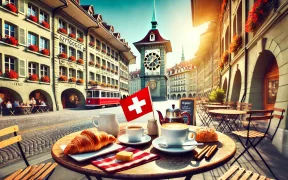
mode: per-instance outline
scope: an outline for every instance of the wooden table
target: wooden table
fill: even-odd
[[[33,105],[33,110],[35,107],[36,112],[34,113],[42,113],[40,112],[44,113],[46,111],[46,107],[48,106],[44,105]]]
[[[221,115],[222,118],[216,130],[219,130],[220,127],[222,127],[223,131],[225,130],[225,126],[227,126],[230,131],[236,130],[234,129],[237,128],[237,126],[236,121],[240,115],[242,115],[246,114],[246,111],[233,110],[225,109],[221,109],[216,110],[211,110],[208,112],[214,115]],[[235,128],[232,127],[233,124]],[[221,126],[222,124],[224,126]]]
[[[209,105],[221,105],[223,103],[216,102],[212,102],[210,103],[208,102]]]
[[[226,105],[205,105],[203,106],[209,110],[214,109],[227,109],[231,107],[232,106]]]
[[[216,153],[211,159],[207,161],[204,158],[200,161],[196,161],[193,156],[195,151],[188,152],[179,154],[175,154],[165,153],[158,150],[153,147],[152,142],[157,136],[151,136],[152,140],[146,145],[136,146],[136,148],[140,149],[147,152],[158,154],[161,158],[157,160],[144,164],[140,166],[136,167],[113,174],[106,173],[90,163],[89,161],[87,162],[78,163],[71,158],[64,155],[62,149],[61,151],[60,145],[66,144],[72,140],[75,136],[81,133],[81,131],[66,136],[58,140],[53,146],[51,152],[53,158],[57,163],[66,168],[73,171],[83,174],[85,174],[87,178],[90,176],[95,176],[98,180],[102,177],[117,179],[151,179],[174,178],[186,176],[189,176],[189,178],[193,175],[214,169],[226,163],[235,155],[236,151],[236,144],[231,138],[226,135],[222,133],[218,132],[219,142],[215,143],[206,143],[209,144],[218,144],[219,149]],[[119,135],[124,134],[124,129],[127,124],[120,124],[120,131]],[[199,146],[196,150],[198,151],[205,146]],[[147,124],[139,124],[145,126]],[[195,128],[195,126],[191,126],[191,128]]]

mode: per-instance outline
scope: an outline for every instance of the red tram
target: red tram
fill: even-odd
[[[95,89],[87,89],[86,92],[86,105],[85,105],[87,108],[92,107],[102,106],[115,105],[119,105],[121,95],[119,91],[115,90],[106,90],[94,88]]]

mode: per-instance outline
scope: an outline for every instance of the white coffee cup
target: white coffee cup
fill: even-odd
[[[161,125],[161,135],[164,139],[165,140],[167,145],[181,145],[186,141],[189,139],[189,140],[193,140],[193,138],[188,138],[189,132],[193,133],[193,137],[196,137],[196,132],[192,130],[190,130],[188,125],[181,123],[166,123]],[[190,135],[189,137],[191,137]]]
[[[93,118],[92,121],[93,125],[97,127],[99,131],[103,131],[109,134],[111,134],[116,137],[118,136],[119,130],[119,124],[116,115],[113,113],[108,113],[104,112],[106,113],[100,113],[99,118],[98,116]],[[96,125],[94,121],[96,121],[98,122]]]
[[[127,126],[125,130],[126,130],[126,133],[128,137],[128,141],[131,142],[137,142],[142,140],[140,139],[144,136],[145,130],[142,126],[132,125],[128,125],[130,126]]]

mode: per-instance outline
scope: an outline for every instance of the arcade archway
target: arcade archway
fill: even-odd
[[[238,69],[235,74],[234,80],[232,88],[231,101],[236,102],[241,101],[239,100],[241,88],[241,73],[239,69]]]
[[[188,96],[190,98],[192,98],[192,94],[190,92]]]
[[[273,109],[276,101],[279,83],[279,70],[276,59],[272,52],[266,50],[262,52],[261,52],[256,62],[251,81],[251,86],[250,90],[249,103],[253,103],[253,109]]]
[[[23,100],[20,94],[17,92],[9,88],[4,87],[0,87],[0,98],[2,98],[3,102],[2,101],[2,106],[3,106],[8,102],[6,101],[10,101],[13,104],[15,100],[20,102],[21,104],[23,101]]]
[[[222,89],[223,89],[225,93],[226,95],[227,89],[227,85],[228,87],[227,83],[227,79],[226,77],[223,83]]]
[[[179,93],[177,96],[177,99],[181,99],[181,95]]]
[[[182,98],[186,98],[186,94],[184,93],[182,96]]]
[[[50,110],[53,110],[53,102],[51,96],[46,91],[38,89],[39,90],[35,90],[30,93],[29,98],[30,100],[33,96],[34,98],[36,101],[36,102],[40,100],[40,101],[44,101],[47,106],[49,106]]]
[[[83,94],[78,90],[73,88],[71,88],[63,91],[61,95],[61,100],[63,108],[63,109],[68,108],[75,108],[86,105],[85,104],[85,98]]]

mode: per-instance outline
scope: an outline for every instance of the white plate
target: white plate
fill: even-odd
[[[159,147],[158,143],[165,143],[164,137],[159,137],[157,138],[152,141],[152,145],[157,149],[161,151],[172,153],[182,153],[186,152],[191,151],[197,147],[196,145],[194,146],[185,146],[177,148],[165,148]],[[182,145],[190,145],[190,144],[192,145],[198,143],[193,139],[194,140],[190,139],[192,140],[188,140]]]
[[[81,162],[87,160],[91,158],[97,157],[103,155],[117,150],[121,148],[122,148],[122,146],[118,144],[114,143],[109,145],[108,145],[104,147],[97,151],[93,152],[84,153],[71,155],[69,153],[69,156],[73,158],[75,160],[79,162]],[[61,145],[60,147],[64,152],[64,150],[66,146],[67,145]]]
[[[128,137],[128,135],[126,134],[124,134],[118,137],[119,142],[124,143],[122,144],[133,145],[137,145],[144,144],[150,142],[151,138],[150,136],[145,134],[141,139],[141,141],[135,142],[129,142]]]

